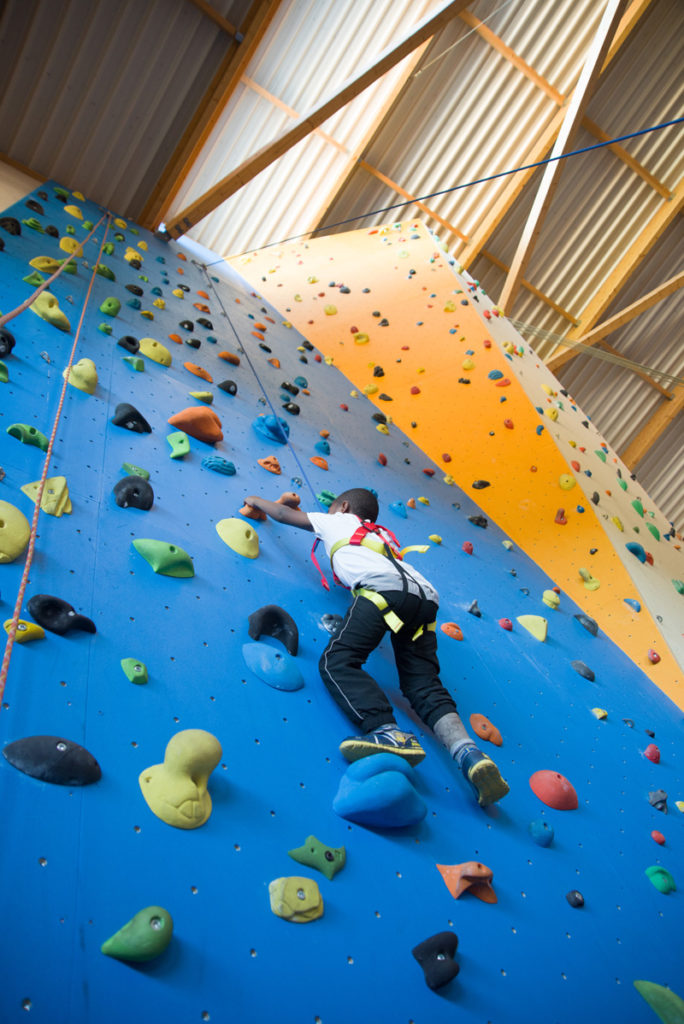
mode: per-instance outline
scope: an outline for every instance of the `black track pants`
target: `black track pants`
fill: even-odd
[[[381,725],[395,720],[392,706],[376,682],[362,667],[372,651],[377,647],[388,628],[381,611],[367,598],[358,596],[353,599],[337,636],[333,637],[320,658],[319,669],[324,683],[340,708],[360,732],[367,733]],[[381,594],[405,624],[398,633],[390,633],[402,692],[420,719],[430,728],[444,715],[456,711],[456,704],[439,679],[436,634],[426,630],[415,640],[411,640],[419,626],[435,621],[438,605],[416,595],[395,591]]]

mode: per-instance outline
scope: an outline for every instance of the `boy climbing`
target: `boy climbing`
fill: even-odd
[[[343,740],[339,750],[349,762],[377,752],[392,752],[417,765],[426,755],[415,735],[399,729],[391,706],[383,691],[362,666],[389,629],[401,690],[422,722],[431,729],[449,752],[476,793],[480,805],[487,806],[503,798],[509,790],[495,763],[475,745],[458,714],[455,702],[440,681],[435,622],[439,598],[434,588],[415,568],[404,562],[391,532],[377,524],[378,502],[373,492],[358,487],[341,493],[331,504],[327,513],[307,513],[290,505],[251,495],[245,502],[279,522],[314,532],[324,545],[336,580],[351,589],[353,599],[338,633],[332,637],[319,661],[320,674],[331,696],[360,733]]]

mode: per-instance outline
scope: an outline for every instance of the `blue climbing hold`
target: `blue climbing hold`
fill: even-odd
[[[539,424],[536,428],[536,433],[539,437],[544,430],[544,426],[543,424]]]
[[[502,371],[495,369],[488,372],[488,379],[493,380],[497,380],[502,379],[503,375]]]
[[[205,468],[221,474],[231,476],[236,474],[236,469],[234,464],[220,456],[216,455],[211,455],[202,459],[201,465]]]
[[[412,781],[415,777],[414,769],[400,757],[394,754],[381,753],[364,758],[351,764],[343,776],[333,803],[333,810],[342,817],[361,825],[388,828],[398,828],[417,824],[426,817],[427,807],[414,788]]]
[[[330,454],[330,444],[324,439],[322,439],[314,445],[316,451],[323,455],[327,455]]]
[[[389,504],[389,509],[396,514],[405,519],[408,517],[406,506],[401,501],[397,501]]]
[[[628,542],[626,545],[627,550],[635,556],[642,563],[646,563],[646,552],[642,545],[636,542]]]
[[[242,648],[243,657],[249,669],[263,681],[272,687],[280,690],[293,691],[304,687],[304,680],[294,659],[288,654],[265,643],[256,642],[244,644]]]
[[[628,604],[633,610],[637,612],[637,613],[641,611],[641,604],[635,599],[627,598],[624,599],[624,603]]]
[[[268,441],[282,444],[286,444],[288,440],[290,428],[286,421],[273,415],[268,415],[262,414],[255,419],[252,424],[254,430]]]
[[[544,847],[548,847],[551,843],[554,837],[554,830],[552,826],[542,819],[536,819],[529,823],[528,830],[533,841],[538,845]]]

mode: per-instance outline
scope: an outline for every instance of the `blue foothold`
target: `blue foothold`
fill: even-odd
[[[389,509],[401,517],[406,519],[408,516],[406,507],[402,501],[397,501],[389,504]]]
[[[244,644],[242,648],[243,657],[249,669],[263,681],[275,689],[290,691],[298,690],[304,686],[304,680],[294,659],[288,654],[265,643],[255,642]]]
[[[493,380],[500,380],[503,376],[502,370],[494,369],[488,372],[488,379]]]
[[[641,610],[641,605],[636,599],[627,598],[623,601],[635,610],[633,611],[640,612]]]
[[[529,823],[528,828],[531,837],[536,844],[543,847],[548,847],[551,843],[554,837],[554,830],[552,826],[542,819],[536,819]]]
[[[646,552],[642,545],[636,542],[628,542],[626,545],[627,550],[629,551],[642,563],[646,563]]]
[[[236,469],[233,463],[217,455],[212,455],[204,457],[201,464],[205,468],[221,474],[231,476],[236,474]]]
[[[539,435],[544,431],[544,426],[545,425],[541,424],[536,427],[536,434]]]
[[[427,807],[412,785],[414,772],[410,765],[397,755],[383,753],[370,756],[353,763],[343,776],[333,803],[333,810],[343,818],[362,825],[389,828],[398,828],[417,824],[426,817]]]
[[[327,455],[330,454],[330,444],[324,439],[322,439],[314,445],[316,451],[323,455]]]
[[[275,442],[281,444],[286,444],[289,437],[289,426],[286,421],[273,415],[268,415],[262,414],[255,419],[252,423],[253,429],[264,438],[270,442]]]

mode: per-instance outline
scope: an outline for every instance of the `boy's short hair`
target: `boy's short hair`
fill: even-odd
[[[375,522],[377,518],[379,510],[377,498],[370,490],[363,488],[352,488],[337,496],[336,502],[348,501],[351,513],[357,515],[360,519]]]

